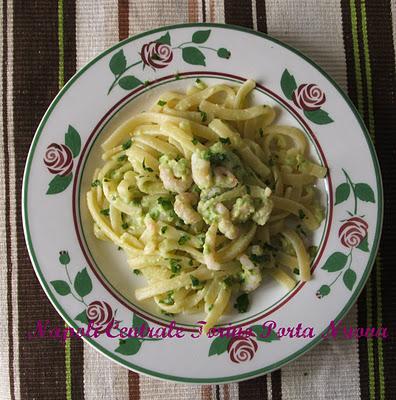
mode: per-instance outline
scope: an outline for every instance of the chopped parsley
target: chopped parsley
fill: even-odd
[[[306,237],[307,237],[307,233],[303,230],[302,226],[300,224],[296,226],[296,228],[297,232]]]
[[[161,313],[164,315],[168,316],[169,317],[173,317],[174,315],[175,314],[171,313],[165,311],[161,309]]]
[[[95,180],[91,183],[91,187],[95,187],[100,186],[100,187],[102,186],[100,181],[101,180],[97,179]]]
[[[297,275],[299,275],[299,269],[298,268],[294,268],[293,273]]]
[[[123,250],[122,247],[118,246],[117,250],[119,251]]]
[[[196,145],[198,144],[198,140],[195,138],[193,138],[192,141],[193,144]]]
[[[231,287],[233,285],[234,281],[233,277],[231,276],[229,276],[222,281],[224,282],[226,286]]]
[[[122,149],[125,150],[129,149],[130,148],[132,144],[132,140],[131,139],[127,140],[122,146]]]
[[[193,287],[197,287],[201,285],[201,284],[200,280],[192,275],[190,275],[191,280],[192,284]]]
[[[118,161],[122,162],[127,160],[128,156],[127,158],[127,155],[124,154],[118,157]]]
[[[145,164],[145,159],[143,159],[142,166],[144,170],[149,172],[153,172],[153,169],[149,167],[148,168]]]
[[[129,228],[129,224],[126,222],[125,221],[122,225],[122,228],[125,230]]]
[[[191,258],[189,261],[189,265],[192,266],[193,266],[193,261]]]
[[[179,273],[182,267],[181,266],[178,262],[178,260],[174,259],[170,259],[170,265],[172,273],[176,274]]]
[[[211,163],[211,164],[216,165],[220,164],[226,160],[227,158],[226,154],[222,153],[211,153],[209,159]]]
[[[214,305],[212,304],[208,307],[208,311],[211,311],[212,310]]]
[[[109,182],[110,180],[111,179],[105,178],[104,177],[104,182]]]
[[[133,199],[132,202],[134,205],[139,206],[141,203],[141,199]]]
[[[135,269],[133,270],[134,274],[139,275],[143,274],[142,273],[139,269]]]
[[[200,111],[201,118],[201,122],[206,122],[207,120],[207,113],[203,111]]]
[[[149,82],[151,81],[147,80],[145,81],[144,82],[144,86],[147,86],[151,83]]]
[[[313,259],[314,259],[317,254],[318,250],[318,247],[316,246],[311,246],[308,248],[308,252],[312,260]]]
[[[301,209],[299,209],[298,214],[300,219],[304,219],[306,215],[305,214],[303,210]]]
[[[171,200],[166,198],[160,197],[157,200],[158,204],[161,205],[164,210],[172,210],[173,208],[173,206]]]
[[[259,132],[260,137],[263,137],[264,136],[264,132],[262,128],[261,129],[260,127]]]
[[[225,138],[220,138],[220,142],[224,144],[231,144],[231,141],[229,137]]]
[[[157,220],[158,220],[160,214],[158,210],[152,210],[149,214],[152,219],[156,221]]]
[[[187,235],[183,235],[179,238],[178,243],[179,245],[183,245],[187,243],[190,239],[191,238]]]
[[[157,104],[162,107],[166,105],[168,103],[166,102],[167,101],[159,100]]]
[[[167,226],[162,226],[161,229],[161,233],[164,234],[165,234],[168,228]]]
[[[160,303],[168,305],[174,305],[175,302],[172,296],[173,296],[174,292],[173,291],[169,291],[167,294],[167,297],[164,299],[159,301]]]
[[[249,294],[245,293],[241,295],[236,299],[236,303],[234,304],[234,308],[238,310],[239,313],[245,313],[247,310],[249,306],[249,300],[248,295]]]
[[[102,215],[109,216],[110,212],[109,208],[105,209],[102,209],[100,212]]]

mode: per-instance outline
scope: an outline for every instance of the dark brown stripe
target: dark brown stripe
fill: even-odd
[[[272,396],[272,400],[281,400],[282,398],[282,393],[281,374],[281,370],[277,370],[277,371],[271,373],[271,378]]]
[[[118,18],[119,36],[119,40],[123,40],[127,38],[129,35],[129,4],[128,0],[118,0]]]
[[[139,400],[140,396],[140,381],[139,374],[129,371],[128,374],[129,397],[130,400]]]
[[[267,384],[267,375],[260,377],[245,381],[240,382],[238,387],[239,391],[239,400],[244,400],[259,399],[264,400],[268,399]]]
[[[8,46],[7,1],[3,1],[3,8],[3,74],[2,79],[3,91],[2,96],[3,116],[3,134],[4,148],[5,200],[6,230],[5,240],[6,240],[7,274],[7,319],[8,341],[8,364],[11,399],[15,400],[14,363],[14,342],[12,318],[13,313],[12,298],[12,269],[16,267],[12,264],[11,249],[11,235],[10,190],[10,183],[11,179],[9,166],[10,162],[9,151],[8,124],[8,92],[7,88],[8,84],[7,74],[8,58]]]
[[[385,385],[385,399],[393,397],[396,390],[396,321],[395,317],[396,297],[396,285],[393,267],[396,254],[396,233],[394,228],[396,223],[396,215],[394,211],[396,204],[396,190],[395,163],[396,136],[394,130],[396,123],[396,93],[395,56],[392,32],[391,6],[389,0],[381,0],[374,2],[366,1],[367,17],[367,23],[373,87],[373,104],[375,119],[376,146],[382,169],[382,174],[385,197],[384,217],[382,237],[380,246],[381,262],[377,264],[376,268],[381,268],[382,279],[380,283],[382,296],[382,325],[388,328],[390,334],[389,338],[382,341],[383,349],[383,358]],[[377,342],[374,346],[377,350]]]
[[[350,0],[341,0],[344,45],[346,57],[348,94],[354,104],[358,107],[357,94],[357,80],[356,75],[352,31],[351,19]],[[369,385],[369,376],[368,355],[367,340],[363,339],[358,340],[359,358],[359,371],[361,398],[364,400],[370,398]],[[358,326],[367,326],[367,290],[364,288],[358,300]]]
[[[240,25],[249,28],[253,28],[252,13],[252,6],[251,1],[229,0],[224,0],[225,18],[225,22],[231,24]]]
[[[206,22],[206,0],[201,0],[202,10],[202,22]]]
[[[17,234],[18,286],[19,358],[21,398],[41,399],[65,398],[65,358],[64,345],[52,339],[41,339],[27,340],[27,332],[34,330],[37,319],[50,320],[52,326],[63,326],[63,321],[49,302],[38,282],[30,262],[23,235],[21,209],[21,196],[22,178],[27,154],[36,128],[43,114],[58,90],[58,43],[57,39],[58,21],[57,1],[43,1],[14,2],[14,38],[14,79],[13,83],[15,147],[16,175],[14,190],[18,195],[16,204]]]
[[[256,0],[256,6],[257,26],[257,30],[264,33],[267,33],[267,28],[266,9],[265,0]]]
[[[188,0],[188,14],[189,22],[198,22],[198,4],[197,0]]]

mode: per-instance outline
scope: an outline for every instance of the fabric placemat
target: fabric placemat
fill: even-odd
[[[0,63],[1,108],[0,167],[1,234],[0,247],[0,399],[87,399],[179,400],[190,399],[283,399],[287,400],[308,399],[394,399],[396,391],[396,344],[395,333],[396,287],[394,277],[396,253],[396,210],[391,208],[396,205],[396,91],[395,60],[396,0],[189,0],[100,0],[5,0],[0,3],[1,36]],[[62,325],[63,321],[49,302],[39,284],[30,262],[24,240],[21,213],[21,186],[26,157],[36,128],[48,105],[67,80],[88,61],[106,48],[131,35],[163,25],[204,21],[235,24],[265,32],[301,50],[325,69],[349,95],[362,115],[375,143],[381,165],[385,192],[384,225],[379,253],[371,276],[357,303],[344,320],[345,325],[353,327],[388,327],[389,339],[336,340],[323,342],[297,360],[268,375],[237,384],[195,386],[167,383],[128,371],[109,360],[78,339],[69,340],[64,344],[51,339],[27,340],[27,332],[33,330],[38,319],[50,320],[52,325]]]

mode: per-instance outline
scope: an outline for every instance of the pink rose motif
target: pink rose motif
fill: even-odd
[[[353,217],[344,222],[344,223],[339,230],[338,235],[341,241],[342,245],[348,248],[353,248],[359,246],[359,245],[367,235],[368,229],[368,225],[366,221],[359,217]]]
[[[319,109],[321,105],[325,102],[326,98],[324,92],[315,84],[302,84],[293,92],[292,99],[295,105],[300,108],[307,111],[313,111]]]
[[[92,327],[100,333],[105,332],[107,326],[113,318],[115,316],[111,307],[107,302],[103,301],[94,301],[89,304],[86,312],[88,320],[92,323]]]
[[[71,151],[65,144],[61,144],[51,143],[47,148],[44,159],[44,163],[47,167],[50,173],[59,175],[64,176],[68,175],[72,171],[73,165],[73,156]]]
[[[155,69],[158,68],[163,68],[167,66],[171,62],[173,58],[173,53],[171,48],[168,44],[158,43],[153,41],[142,46],[141,53],[141,57],[144,64],[151,67]]]
[[[249,361],[253,358],[258,348],[257,342],[253,339],[249,337],[248,338],[244,337],[233,337],[228,346],[227,351],[228,351],[231,361],[238,363]]]

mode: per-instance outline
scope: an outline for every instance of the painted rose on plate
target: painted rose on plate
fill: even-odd
[[[253,358],[258,348],[257,342],[253,339],[249,337],[235,337],[229,342],[227,350],[230,358],[232,362],[239,363],[249,361]]]
[[[86,313],[88,321],[91,322],[94,329],[101,333],[105,332],[107,325],[111,322],[114,317],[115,313],[114,314],[111,307],[107,302],[103,301],[96,301],[91,302],[88,306]]]
[[[73,169],[73,156],[71,150],[65,144],[61,144],[51,143],[47,148],[44,158],[44,163],[47,167],[50,173],[59,175],[64,176],[68,175]]]
[[[348,248],[353,248],[359,246],[364,239],[367,235],[368,230],[368,226],[367,222],[360,217],[354,216],[345,221],[339,230],[338,234],[342,245]]]
[[[293,92],[292,99],[295,105],[300,108],[307,111],[313,111],[319,109],[321,105],[325,103],[326,97],[323,91],[315,84],[308,84],[304,83],[306,84],[302,84]]]
[[[143,45],[141,51],[141,57],[144,64],[153,68],[154,69],[160,68],[164,68],[171,62],[173,58],[173,54],[172,49],[169,45],[163,43],[159,43],[154,41]]]

